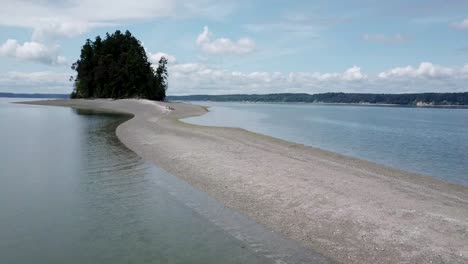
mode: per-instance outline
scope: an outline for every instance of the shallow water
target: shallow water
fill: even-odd
[[[442,179],[468,186],[468,109],[448,109],[358,106],[344,105],[239,103],[199,102],[193,103],[210,106],[210,112],[202,116],[184,119],[186,122],[203,125],[237,127],[245,128],[252,131],[303,144],[308,145],[404,170],[433,176]]]
[[[209,197],[151,164],[145,162],[134,153],[123,146],[114,134],[116,126],[129,117],[116,115],[79,111],[66,108],[10,104],[3,100],[0,104],[0,141],[0,263],[269,263],[279,260],[308,263],[312,259],[323,261],[318,255],[312,255],[289,240],[285,240],[236,212],[227,209]]]

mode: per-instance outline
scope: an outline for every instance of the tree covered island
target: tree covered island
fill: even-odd
[[[103,40],[99,35],[92,42],[89,38],[82,47],[80,58],[71,66],[77,73],[76,77],[72,78],[74,82],[74,89],[70,98],[112,98],[116,99],[125,98],[142,98],[161,101],[165,99],[167,86],[167,59],[163,57],[159,60],[158,67],[154,69],[148,59],[145,50],[141,44],[128,30],[123,34],[118,30],[110,36],[108,32]]]

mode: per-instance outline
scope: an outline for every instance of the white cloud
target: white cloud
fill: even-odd
[[[377,76],[380,78],[408,78],[406,77],[415,78],[432,78],[449,77],[453,77],[456,71],[450,68],[432,64],[433,63],[427,62],[422,62],[417,69],[411,66],[401,67],[397,67],[381,73]]]
[[[345,71],[342,76],[343,79],[346,80],[350,81],[355,80],[360,80],[366,78],[366,76],[361,73],[361,68],[356,66],[353,66],[353,67]]]
[[[253,52],[255,49],[255,45],[254,41],[248,38],[241,38],[237,41],[233,41],[227,38],[221,38],[213,39],[213,34],[209,30],[207,26],[205,26],[203,32],[199,34],[196,40],[196,43],[204,52],[212,54],[245,54]]]
[[[0,75],[0,91],[22,93],[42,92],[43,93],[69,93],[72,89],[72,85],[69,81],[70,74],[53,72],[8,72]]]
[[[452,26],[458,29],[463,30],[468,30],[468,18],[466,19],[465,19],[459,22],[452,23]]]
[[[65,62],[65,57],[56,55],[57,45],[62,38],[70,38],[80,35],[98,27],[124,25],[140,21],[148,21],[156,18],[169,17],[193,17],[200,16],[214,18],[221,16],[226,16],[234,10],[238,4],[236,1],[230,0],[220,2],[213,0],[141,0],[137,1],[119,0],[86,0],[74,1],[40,0],[36,1],[28,0],[2,0],[0,11],[0,27],[3,26],[28,29],[32,31],[31,40],[22,44],[16,44],[17,51],[8,51],[2,55],[6,56],[38,61],[50,64],[61,64]],[[22,55],[27,49],[28,55]]]
[[[147,51],[149,61],[155,65],[157,65],[158,64],[161,57],[165,57],[167,59],[168,63],[176,63],[176,58],[173,56],[163,52],[152,53]]]
[[[34,27],[34,30],[32,36],[32,40],[41,41],[58,38],[65,37],[69,38],[80,35],[88,31],[92,27],[91,23],[80,21],[60,21],[56,19],[54,20],[45,20]]]
[[[49,37],[71,37],[76,36],[88,31],[93,28],[103,26],[125,24],[132,21],[140,21],[163,17],[185,16],[196,16],[215,17],[221,14],[225,16],[231,12],[237,4],[235,1],[222,2],[211,0],[193,0],[189,1],[181,0],[140,0],[136,1],[120,0],[91,0],[69,1],[52,1],[48,0],[44,1],[20,0],[2,0],[0,11],[0,26],[22,27],[23,28],[33,29],[34,40],[42,40]]]
[[[408,38],[399,33],[394,35],[376,34],[367,34],[367,33],[363,35],[363,39],[367,41],[369,41],[385,43],[395,44],[405,42],[409,39]]]
[[[0,46],[0,56],[22,59],[23,60],[28,60],[35,61],[47,64],[64,64],[67,62],[65,57],[57,55],[58,47],[50,48],[46,47],[45,45],[38,42],[30,41],[32,42],[25,42],[21,45],[17,40],[9,39]]]
[[[313,72],[264,72],[260,71],[248,72],[243,72],[211,67],[205,64],[197,63],[191,63],[179,64],[175,63],[168,66],[169,74],[169,94],[173,95],[194,94],[222,94],[245,93],[270,93],[293,92],[317,93],[332,92],[383,93],[434,92],[467,92],[466,84],[468,79],[468,64],[455,68],[440,66],[429,63],[422,63],[417,67],[408,66],[394,68],[376,75],[367,75],[361,72],[361,67],[354,66],[340,73],[336,72],[327,73]],[[0,91],[21,92],[39,92],[70,93],[73,85],[68,81],[71,74],[47,72],[36,72],[30,73],[10,72],[5,74],[0,74]]]
[[[354,66],[342,73],[297,72],[286,73],[280,72],[245,72],[231,71],[223,69],[212,68],[203,64],[191,63],[189,64],[178,64],[169,67],[170,94],[196,94],[205,93],[211,94],[242,93],[267,93],[290,92],[307,92],[311,93],[331,91],[352,91],[352,87],[359,87],[367,77],[361,71],[359,67]]]
[[[468,77],[468,64],[464,65],[464,66],[461,70],[462,75],[463,75],[467,77]]]
[[[240,72],[210,67],[204,64],[196,63],[178,64],[169,67],[169,78],[170,88],[169,93],[174,95],[191,94],[222,94],[245,93],[266,93],[299,92],[312,93],[335,92],[388,93],[429,92],[459,92],[466,91],[466,80],[468,76],[468,64],[457,69],[435,65],[431,63],[422,63],[416,68],[410,66],[394,68],[376,75],[371,76],[364,74],[359,66],[354,66],[341,73],[333,72],[329,73],[311,72]]]
[[[61,73],[51,72],[43,71],[45,72],[9,72],[0,76],[0,80],[4,82],[8,81],[12,83],[20,81],[26,82],[32,84],[61,84],[68,83],[69,79],[69,75],[65,73]]]

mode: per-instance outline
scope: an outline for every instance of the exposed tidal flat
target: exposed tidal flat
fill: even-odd
[[[27,105],[10,104],[8,100],[0,100],[1,131],[0,171],[0,263],[216,263],[330,263],[327,259],[302,247],[296,242],[285,239],[242,215],[225,207],[204,193],[141,158],[122,144],[114,134],[117,126],[131,118],[131,115],[92,109],[77,109]]]
[[[141,157],[156,164],[199,189],[204,191],[228,207],[236,209],[262,224],[336,261],[351,263],[466,263],[468,258],[468,188],[426,176],[410,173],[369,162],[235,128],[208,127],[183,123],[179,119],[207,113],[203,107],[181,103],[157,103],[133,100],[59,100],[55,101],[33,102],[37,104],[67,106],[83,109],[103,109],[131,114],[135,117],[117,127],[117,135],[122,142]]]
[[[441,179],[468,186],[468,109],[444,109],[405,107],[386,107],[347,105],[280,103],[201,102],[199,103],[209,107],[209,113],[199,116],[182,120],[194,124],[211,126],[238,127],[259,133],[322,149],[404,170],[431,176]]]

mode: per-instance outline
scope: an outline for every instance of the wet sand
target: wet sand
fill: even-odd
[[[343,263],[468,263],[468,188],[429,177],[393,169],[377,164],[235,128],[207,127],[188,124],[178,119],[205,114],[207,110],[199,106],[182,103],[158,103],[142,100],[55,100],[30,102],[34,104],[64,106],[86,109],[106,110],[133,114],[134,118],[120,125],[116,132],[120,140],[139,155],[210,195],[228,207],[238,210],[258,222],[326,256]]]

